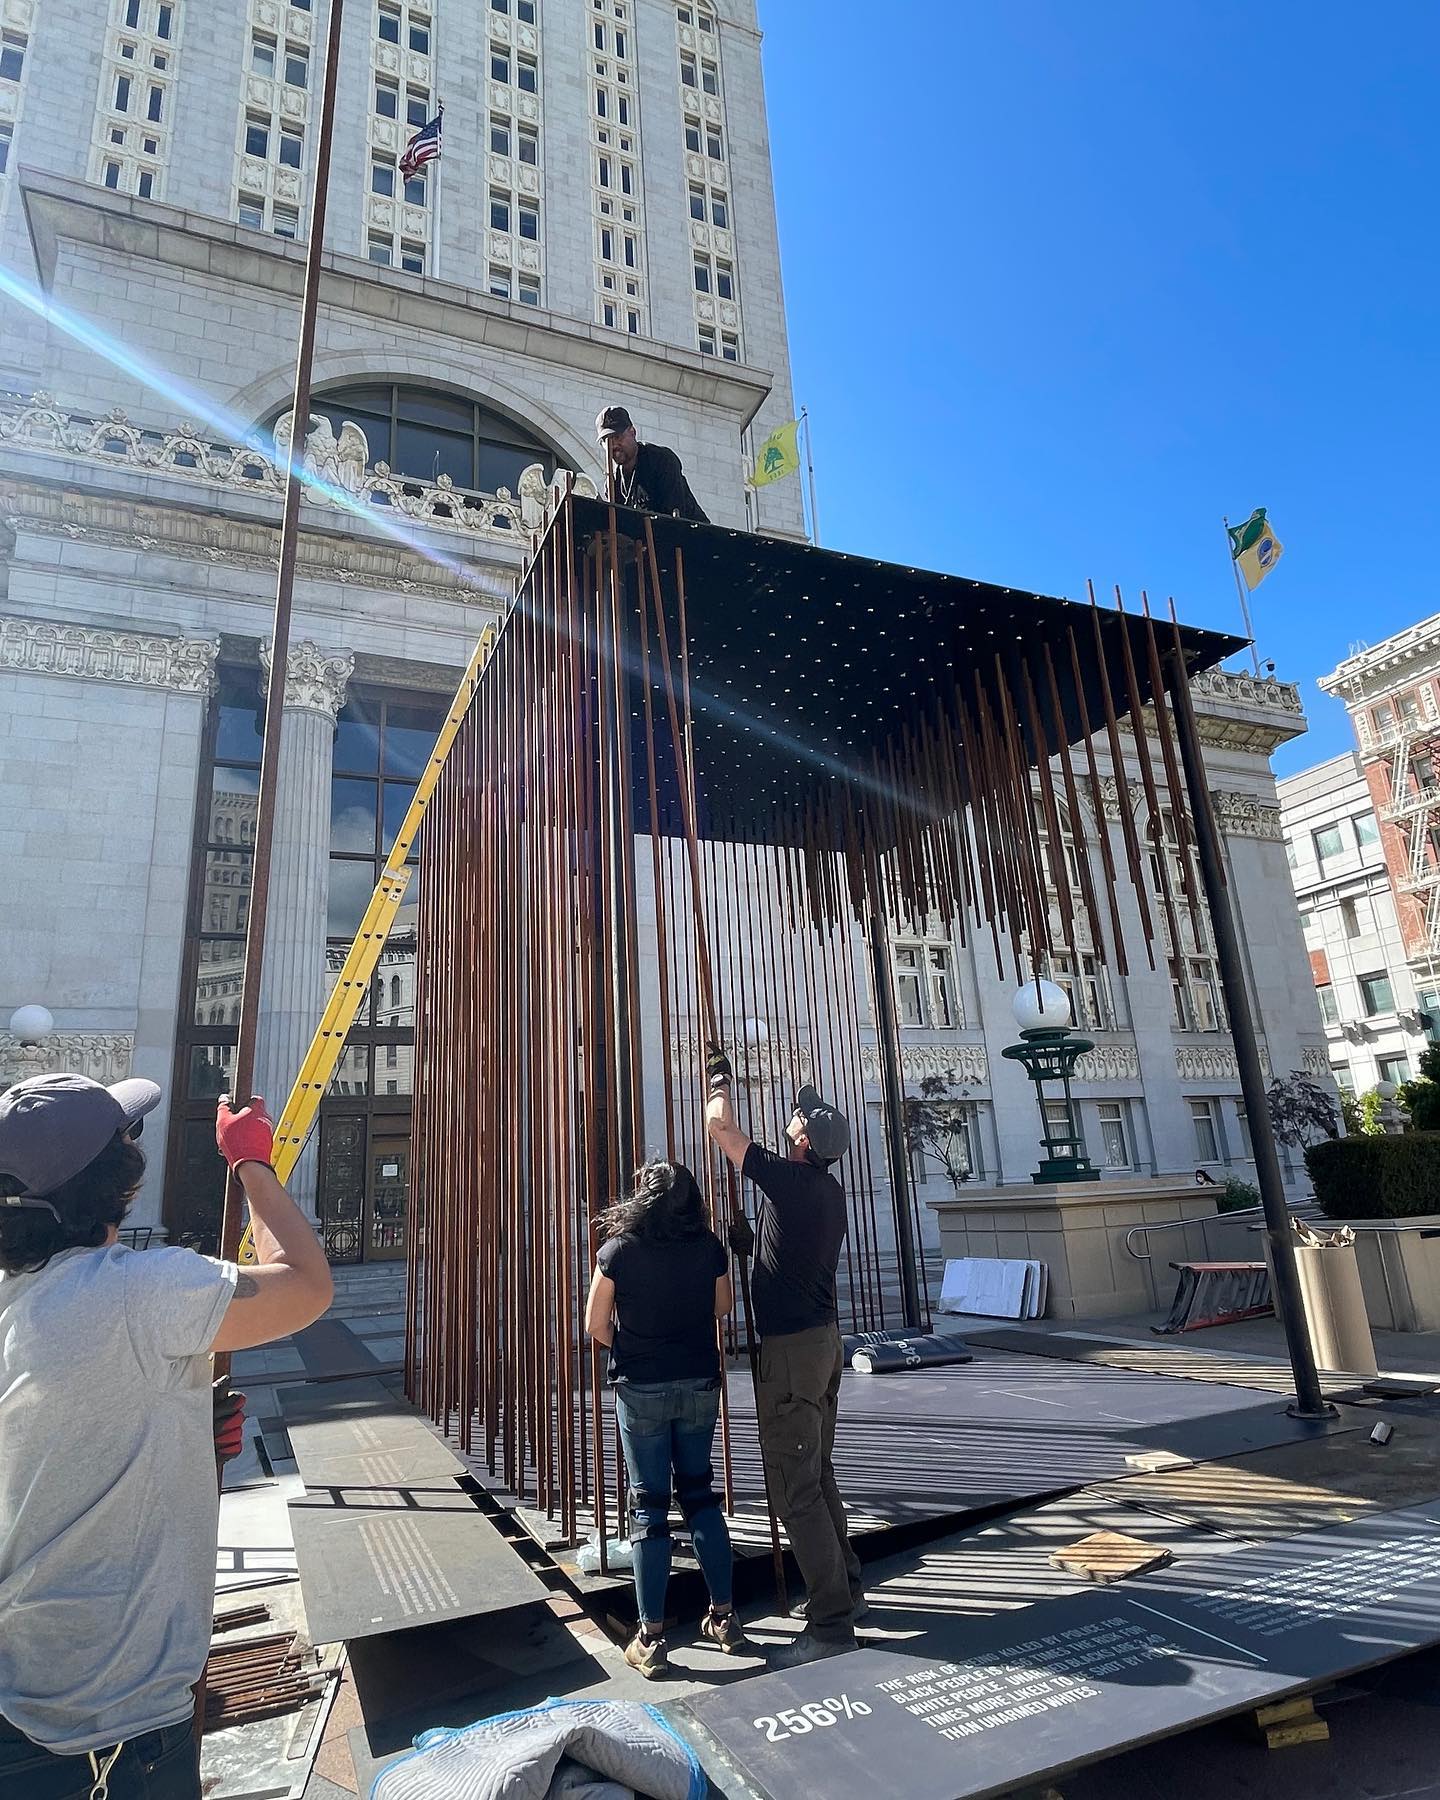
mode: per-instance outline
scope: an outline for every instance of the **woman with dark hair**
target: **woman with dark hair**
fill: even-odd
[[[640,1627],[625,1652],[627,1662],[648,1678],[669,1668],[664,1638],[665,1600],[671,1561],[669,1517],[673,1488],[711,1596],[701,1635],[729,1654],[743,1650],[747,1642],[732,1607],[732,1552],[728,1529],[714,1488],[712,1447],[719,1406],[720,1370],[716,1324],[733,1306],[727,1254],[710,1227],[705,1202],[691,1173],[682,1165],[653,1160],[637,1171],[634,1192],[599,1219],[601,1244],[587,1302],[586,1329],[592,1339],[610,1348],[610,1374],[630,1489],[632,1552]]]

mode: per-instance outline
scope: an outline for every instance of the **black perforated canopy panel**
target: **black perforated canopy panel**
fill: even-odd
[[[636,825],[649,829],[647,771],[641,733],[645,671],[651,687],[661,828],[678,832],[679,819],[664,700],[664,665],[655,617],[642,629],[638,585],[643,578],[653,601],[654,569],[663,594],[670,666],[678,692],[683,682],[682,643],[687,647],[699,819],[703,835],[768,838],[774,810],[811,816],[822,837],[837,794],[849,789],[848,808],[874,803],[891,770],[902,787],[928,726],[953,739],[962,705],[975,720],[988,707],[998,741],[1019,744],[1026,763],[1090,733],[1104,736],[1107,696],[1122,723],[1130,706],[1124,640],[1128,638],[1135,699],[1145,706],[1153,690],[1145,617],[927,570],[906,567],[776,538],[659,517],[647,520],[655,561],[649,561],[645,515],[614,509],[624,592],[622,628],[632,672]],[[1236,652],[1244,639],[1182,625],[1177,644],[1191,676]],[[575,548],[609,536],[611,509],[601,501],[573,501]],[[1157,609],[1152,639],[1166,660],[1176,654],[1177,634],[1165,609]]]

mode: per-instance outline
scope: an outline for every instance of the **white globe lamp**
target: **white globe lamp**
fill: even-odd
[[[744,1040],[749,1047],[758,1047],[764,1045],[769,1037],[768,1025],[765,1020],[758,1018],[749,1018],[744,1023]]]
[[[1063,1030],[1071,1025],[1070,1001],[1064,990],[1052,981],[1037,977],[1029,980],[1018,990],[1012,1002],[1013,1014],[1021,1030]]]
[[[1375,1091],[1382,1101],[1393,1101],[1398,1093],[1398,1085],[1391,1080],[1383,1079],[1375,1084]]]
[[[55,1026],[52,1014],[42,1005],[32,1004],[19,1007],[12,1013],[9,1023],[9,1032],[21,1045],[32,1046],[43,1045],[53,1034]]]

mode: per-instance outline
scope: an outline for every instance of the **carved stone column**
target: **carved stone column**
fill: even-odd
[[[256,1086],[278,1118],[320,1019],[326,1001],[326,939],[331,776],[334,726],[354,664],[353,652],[330,653],[304,641],[292,644],[287,663],[267,925],[264,980],[262,988],[256,1058]],[[314,1218],[316,1199],[317,1139],[312,1139],[288,1183],[301,1209]],[[268,679],[269,645],[260,652]]]

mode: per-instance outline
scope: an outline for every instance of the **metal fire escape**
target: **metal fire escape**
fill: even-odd
[[[1396,828],[1404,849],[1404,867],[1396,872],[1398,890],[1413,895],[1422,910],[1424,939],[1418,954],[1440,957],[1440,719],[1422,717],[1418,708],[1409,716],[1402,710],[1394,725],[1379,733],[1377,747],[1382,758],[1388,762],[1390,798],[1382,813]]]

